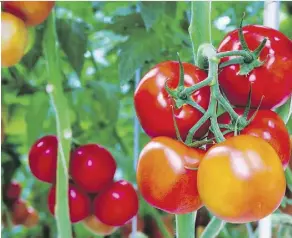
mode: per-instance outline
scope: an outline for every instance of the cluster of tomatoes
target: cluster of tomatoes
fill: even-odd
[[[37,211],[32,207],[28,205],[25,201],[20,198],[21,193],[22,189],[20,184],[19,183],[15,181],[11,181],[9,184],[5,185],[3,190],[5,191],[3,195],[5,195],[3,197],[4,201],[7,206],[9,211],[8,212],[9,216],[8,218],[6,213],[2,216],[2,220],[4,225],[8,225],[8,220],[9,218],[12,223],[12,225],[23,225],[28,228],[29,228],[33,227],[37,225],[39,220],[39,215]]]
[[[72,223],[83,221],[86,226],[93,231],[98,231],[105,235],[114,232],[116,228],[123,225],[132,219],[138,213],[138,196],[133,186],[125,180],[113,181],[116,169],[116,161],[107,149],[97,144],[86,144],[78,147],[72,151],[70,159],[69,172],[70,176],[68,196],[69,204],[70,219]],[[56,136],[52,135],[47,135],[36,141],[32,146],[29,153],[29,166],[32,173],[38,180],[53,184],[48,194],[48,209],[54,216],[56,207],[56,188],[55,184],[56,180],[58,145],[58,140]]]
[[[237,122],[231,119],[229,113],[225,112],[217,118],[218,131],[226,132],[224,141],[217,144],[207,145],[197,148],[177,139],[178,131],[184,141],[193,126],[200,123],[204,114],[200,108],[206,111],[214,98],[211,97],[211,85],[202,87],[191,94],[190,98],[172,94],[166,89],[166,85],[173,90],[179,90],[180,72],[179,62],[173,61],[163,62],[153,67],[141,80],[134,94],[135,109],[143,129],[152,139],[141,151],[137,168],[137,183],[143,197],[149,204],[166,212],[174,214],[183,214],[197,210],[203,205],[216,216],[228,222],[235,223],[244,223],[258,220],[270,214],[278,208],[285,193],[286,185],[284,171],[288,164],[291,154],[291,148],[288,131],[282,119],[273,110],[282,105],[291,97],[292,87],[292,41],[277,30],[266,27],[254,25],[242,27],[242,31],[246,44],[251,52],[256,51],[265,37],[267,40],[258,57],[250,60],[260,62],[256,67],[251,68],[248,62],[242,61],[244,65],[234,64],[226,64],[223,68],[224,63],[236,57],[228,56],[220,59],[218,75],[218,84],[239,117],[251,121],[243,128],[238,128],[228,133],[226,128],[236,128]],[[181,63],[184,71],[184,87],[188,88],[203,82],[207,77],[206,71],[188,63]],[[218,48],[218,53],[242,50],[242,44],[237,30],[227,34]],[[206,120],[193,135],[193,142],[207,138],[211,139],[215,137],[210,129],[210,121]],[[241,73],[245,66],[249,69],[248,75]],[[249,100],[251,109],[245,113],[246,105]]]
[[[29,49],[29,34],[28,27],[33,27],[42,23],[46,20],[50,13],[55,3],[54,1],[11,1],[3,1],[3,8],[5,12],[1,12],[1,67],[10,67],[18,63]]]

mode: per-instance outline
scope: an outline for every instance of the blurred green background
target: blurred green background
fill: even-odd
[[[64,79],[63,84],[70,108],[70,116],[74,139],[82,144],[93,142],[101,144],[109,149],[114,155],[119,167],[117,178],[122,177],[134,183],[135,179],[133,147],[134,141],[133,133],[135,113],[133,106],[133,93],[135,85],[135,72],[139,69],[141,76],[159,61],[176,60],[178,51],[182,60],[192,62],[192,51],[188,31],[190,16],[190,2],[57,2],[55,7],[57,20],[57,30],[61,55],[61,67]],[[29,171],[27,155],[30,147],[35,140],[44,135],[56,133],[55,117],[53,108],[45,91],[46,83],[48,78],[42,46],[43,35],[46,23],[35,27],[35,41],[31,49],[17,66],[1,69],[2,101],[2,119],[4,123],[5,140],[2,146],[2,184],[9,182],[12,178],[20,182],[23,188],[22,198],[38,210],[41,218],[38,226],[29,230],[20,225],[11,230],[2,227],[3,237],[57,237],[55,221],[48,211],[46,193],[50,186],[36,180]],[[264,2],[237,2],[213,2],[212,7],[212,42],[216,47],[227,32],[238,27],[242,14],[247,13],[243,24],[262,24]],[[282,2],[280,10],[280,30],[292,39],[292,2]],[[248,237],[246,227],[230,225],[219,235],[223,237]],[[82,223],[74,226],[77,237],[87,238],[95,237],[82,228]],[[281,234],[277,237],[292,237],[292,228],[282,224]],[[150,139],[140,130],[140,148]],[[147,205],[142,205],[140,215],[143,216],[149,213]],[[111,237],[121,237],[119,230]],[[45,236],[43,232],[49,230],[49,236]],[[276,223],[275,231],[279,232],[279,227]]]

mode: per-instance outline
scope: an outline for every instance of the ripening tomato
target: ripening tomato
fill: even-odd
[[[24,54],[27,44],[28,34],[26,26],[22,20],[9,13],[1,12],[1,67],[8,67],[12,66],[16,64],[20,61]]]
[[[86,193],[85,193],[77,187],[71,183],[69,185],[68,197],[69,195],[69,205],[70,219],[72,223],[75,223],[80,221],[84,219],[89,216],[91,208],[91,205],[90,200]],[[48,196],[48,206],[49,210],[53,216],[55,214],[56,194],[56,188],[54,185],[50,190]]]
[[[13,224],[18,225],[20,225],[24,223],[27,218],[29,214],[28,209],[26,202],[22,200],[18,200],[12,205],[11,212],[11,217]]]
[[[109,151],[103,147],[97,144],[88,144],[79,147],[72,153],[70,163],[70,173],[74,182],[88,193],[96,193],[105,188],[108,184],[112,182],[116,169],[116,164],[115,160]]]
[[[5,1],[3,4],[5,11],[10,13],[24,20],[26,25],[30,26],[34,26],[40,24],[45,20],[46,20],[55,4],[55,1]]]
[[[108,225],[113,226],[122,226],[130,220],[137,214],[139,205],[138,204],[138,197],[136,192],[133,186],[128,182],[124,180],[119,181],[115,182],[110,185],[105,189],[97,195],[93,202],[94,209],[94,215],[102,222]]]
[[[21,194],[22,188],[20,184],[16,181],[11,181],[11,182],[7,187],[6,191],[5,192],[5,198],[11,201],[15,201],[18,200]]]
[[[136,90],[134,96],[135,109],[143,129],[150,137],[165,136],[176,138],[176,135],[171,106],[175,105],[172,99],[165,89],[166,80],[168,85],[172,90],[177,87],[179,80],[179,63],[175,61],[169,61],[158,64],[153,68],[143,77]],[[186,137],[188,132],[195,123],[201,118],[203,114],[192,106],[184,104],[180,109],[174,109],[175,118],[182,138]],[[202,70],[191,64],[187,63],[183,63],[184,73],[184,86],[189,87],[202,81],[207,78],[207,74]],[[210,96],[210,92],[209,87],[205,87],[193,93],[192,97],[194,101],[206,110],[209,104]],[[208,130],[208,121],[195,133],[194,137],[202,137]]]
[[[31,228],[37,225],[39,221],[39,215],[38,213],[34,208],[30,207],[28,209],[28,215],[26,219],[23,224],[25,227],[30,228]]]
[[[146,201],[153,206],[169,213],[180,214],[191,212],[199,209],[202,205],[197,188],[197,168],[204,154],[202,150],[190,148],[182,143],[168,137],[156,137],[149,142],[143,149],[140,154],[137,169],[137,181],[138,187]]]
[[[291,154],[291,149],[289,141],[289,133],[282,119],[274,112],[270,110],[259,110],[256,115],[252,122],[239,133],[241,134],[245,134],[254,136],[259,137],[263,139],[269,143],[276,151],[282,163],[284,168],[286,168],[289,162]],[[231,120],[230,115],[226,112],[218,117],[218,123],[223,124],[230,124]],[[240,115],[244,115],[244,109],[238,108],[234,110]],[[234,133],[225,134],[225,138],[233,137]],[[255,112],[254,110],[249,111],[248,120]],[[212,133],[208,136],[212,138]]]
[[[254,25],[243,26],[243,33],[249,49],[255,50],[259,45],[265,36],[268,40],[260,55],[259,59],[265,63],[261,66],[254,69],[247,75],[239,75],[239,65],[231,65],[223,68],[219,75],[219,81],[221,87],[232,104],[238,106],[245,106],[247,102],[251,84],[252,88],[252,107],[256,108],[260,103],[262,96],[264,96],[261,106],[261,108],[269,109],[277,107],[287,101],[292,91],[292,41],[287,38],[284,34],[274,29],[262,26]],[[218,48],[218,52],[232,51],[242,49],[241,46],[238,35],[238,30],[234,30],[226,35]],[[224,62],[233,58],[234,57],[226,57],[220,62]]]
[[[88,217],[83,221],[83,223],[85,228],[86,228],[90,231],[96,235],[101,236],[107,236],[113,233],[117,230],[117,227],[113,226],[110,226],[103,223],[99,220],[93,215],[92,215]]]
[[[208,210],[221,219],[227,222],[234,223],[245,223],[259,220],[270,214],[278,208],[285,193],[286,185],[284,172],[279,157],[271,145],[262,139],[248,135],[242,135],[230,138],[225,141],[216,145],[209,149],[199,166],[198,175],[198,188],[201,199]]]
[[[29,166],[31,171],[33,175],[41,181],[45,182],[52,183],[55,181],[56,176],[57,164],[58,142],[57,137],[53,135],[47,135],[37,140],[32,146],[29,153]]]

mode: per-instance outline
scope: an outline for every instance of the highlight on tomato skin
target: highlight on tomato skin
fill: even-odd
[[[244,223],[256,221],[267,216],[276,210],[279,206],[285,194],[286,182],[283,168],[278,155],[271,145],[264,140],[253,136],[245,135],[232,137],[210,148],[200,164],[198,172],[198,188],[201,199],[208,210],[216,216],[227,222],[234,223]]]
[[[137,185],[144,199],[151,205],[166,212],[174,214],[182,214],[194,211],[200,208],[202,204],[197,188],[197,169],[201,160],[205,152],[203,150],[190,148],[178,141],[168,137],[156,137],[149,142],[142,150],[139,157],[137,168]]]

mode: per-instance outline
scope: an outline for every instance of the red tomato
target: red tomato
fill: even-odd
[[[16,181],[11,181],[11,182],[7,187],[7,189],[5,193],[5,198],[12,201],[18,200],[21,194],[22,189],[20,184]]]
[[[27,204],[22,200],[17,200],[13,205],[11,209],[11,217],[13,224],[18,225],[20,225],[24,223],[27,218],[29,214]]]
[[[262,96],[264,96],[261,106],[261,108],[269,109],[280,106],[288,99],[291,94],[292,88],[292,42],[284,35],[280,32],[274,29],[262,26],[251,25],[243,27],[243,33],[249,49],[254,50],[258,47],[261,41],[267,36],[268,40],[260,55],[260,60],[265,62],[262,66],[254,69],[248,75],[244,76],[238,74],[239,70],[239,65],[232,65],[224,68],[219,75],[219,81],[221,87],[232,104],[239,106],[245,106],[247,102],[250,88],[252,84],[252,107],[256,108],[260,103]],[[222,52],[241,49],[238,34],[238,29],[227,34],[219,46],[218,51]],[[233,58],[234,57],[227,57],[222,59],[222,63]]]
[[[177,86],[179,81],[179,63],[175,61],[168,61],[158,64],[153,68],[143,77],[136,90],[134,96],[135,109],[143,129],[150,137],[165,136],[176,138],[175,130],[171,106],[175,104],[165,89],[165,84],[168,79],[167,85],[174,90]],[[189,105],[184,105],[179,109],[175,109],[174,112],[176,120],[181,136],[185,138],[189,130],[202,116],[201,112]],[[187,88],[207,78],[207,74],[202,70],[191,64],[187,63],[183,63],[184,73],[184,83]],[[193,94],[192,99],[206,110],[209,104],[210,96],[210,92],[209,87],[204,87]],[[207,122],[199,129],[195,135],[195,137],[201,137],[207,132],[209,124]]]
[[[46,20],[55,4],[55,1],[6,1],[2,4],[6,12],[9,12],[25,21],[26,25],[30,26],[34,26],[40,24],[45,20]]]
[[[263,139],[247,135],[242,135],[230,138],[225,141],[214,146],[207,152],[199,166],[198,175],[198,188],[201,199],[208,210],[221,219],[227,222],[234,223],[244,223],[256,221],[270,214],[278,208],[285,193],[286,183],[284,172],[279,157],[273,148]]]
[[[72,223],[75,223],[80,221],[86,218],[90,213],[91,206],[89,197],[82,191],[74,185],[73,184],[69,184],[69,192],[68,190],[69,201],[70,219]],[[48,208],[52,215],[56,214],[55,213],[54,209],[55,209],[56,200],[55,195],[56,197],[56,188],[54,185],[50,190],[48,196]]]
[[[25,49],[27,45],[28,33],[26,26],[22,20],[9,13],[1,12],[1,67],[9,67],[14,65],[18,63],[24,55]]]
[[[280,117],[274,112],[269,110],[259,110],[253,120],[247,127],[242,130],[240,134],[245,134],[254,136],[259,137],[263,139],[269,143],[276,151],[282,163],[284,168],[286,168],[289,162],[291,154],[291,149],[289,141],[289,134],[287,129],[284,123]],[[231,124],[231,119],[228,113],[226,112],[218,117],[218,123],[223,124]],[[243,115],[244,109],[239,108],[234,110],[240,115]],[[251,110],[248,115],[248,119],[253,115],[255,111]],[[235,133],[230,133],[224,136],[227,138],[232,137]],[[212,137],[212,133],[210,136]]]
[[[39,215],[37,211],[36,211],[31,207],[28,208],[28,214],[29,212],[28,216],[24,222],[23,225],[28,228],[31,228],[37,225],[39,221]]]
[[[105,189],[100,193],[98,194],[93,203],[94,207],[94,214],[99,220],[105,224],[112,226],[119,226],[123,225],[131,219],[137,214],[138,210],[138,197],[136,192],[132,185],[128,181],[122,180],[113,183]]]
[[[137,168],[137,184],[145,200],[153,206],[169,213],[180,214],[191,212],[199,209],[202,205],[197,188],[197,168],[204,154],[202,150],[191,148],[173,139],[166,137],[156,137],[149,142],[143,149],[141,152]],[[187,167],[193,168],[193,170],[185,168]]]
[[[99,220],[93,215],[91,215],[85,219],[83,223],[85,227],[86,228],[90,231],[96,235],[101,236],[107,236],[113,233],[117,230],[117,227],[111,226],[109,226],[103,223]]]
[[[89,144],[78,147],[71,155],[70,168],[70,173],[74,182],[87,192],[90,193],[96,193],[112,182],[116,169],[116,163],[113,157],[110,152],[103,147],[97,144]]]
[[[29,166],[33,175],[40,180],[44,182],[52,183],[54,182],[56,177],[57,161],[58,141],[56,136],[52,135],[48,135],[41,138],[34,143],[31,148],[29,154]]]

